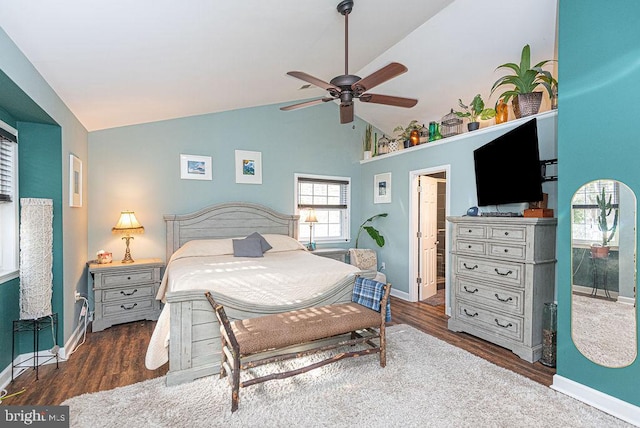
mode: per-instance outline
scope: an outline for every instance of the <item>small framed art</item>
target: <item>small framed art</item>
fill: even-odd
[[[245,184],[262,184],[262,169],[261,152],[239,150],[235,150],[235,165],[236,183]]]
[[[210,156],[203,156],[180,154],[180,161],[181,179],[202,180],[212,180],[212,162]]]
[[[391,173],[376,174],[374,177],[374,204],[385,203],[391,203]]]
[[[82,161],[76,156],[70,153],[69,170],[69,207],[82,207]]]

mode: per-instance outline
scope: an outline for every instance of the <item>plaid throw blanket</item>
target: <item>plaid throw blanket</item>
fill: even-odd
[[[367,279],[359,276],[356,279],[353,291],[352,301],[359,304],[376,311],[381,312],[381,300],[384,294],[384,288],[385,284],[371,279]],[[385,322],[391,322],[390,300],[389,298],[386,307],[386,315]]]

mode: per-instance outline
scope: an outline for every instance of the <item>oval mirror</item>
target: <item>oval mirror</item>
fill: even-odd
[[[584,356],[595,363],[612,368],[629,366],[635,359],[637,354],[636,332],[637,324],[635,307],[636,301],[636,198],[634,192],[627,186],[619,181],[603,179],[590,182],[579,188],[572,198],[571,216],[572,250],[572,274],[571,329],[573,342]]]

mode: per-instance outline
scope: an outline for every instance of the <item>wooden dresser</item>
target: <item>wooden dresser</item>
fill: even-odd
[[[530,362],[537,361],[542,355],[542,316],[544,303],[554,301],[555,276],[556,218],[492,217],[447,217],[453,225],[451,251],[451,317],[448,322],[449,330],[466,332],[509,349],[520,357]]]
[[[160,313],[160,302],[155,298],[161,281],[161,273],[164,263],[159,259],[140,259],[132,263],[124,264],[118,261],[106,264],[89,263],[89,269],[90,275],[93,279],[93,285],[95,304],[94,319],[92,325],[92,331],[100,331],[115,324],[141,320],[157,320]]]

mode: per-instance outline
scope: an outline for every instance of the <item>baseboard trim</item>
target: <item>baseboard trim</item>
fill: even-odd
[[[393,296],[399,298],[406,301],[411,301],[409,293],[397,290],[397,289],[392,288],[390,293],[392,297]]]
[[[11,374],[12,366],[20,365],[36,355],[33,353],[19,354],[13,361],[12,364],[8,365],[0,374],[0,389],[5,389],[11,382]],[[54,356],[50,350],[42,350],[38,352],[38,358],[43,360],[47,359],[47,361],[40,364],[40,366],[52,364],[56,364],[56,358],[50,358]],[[14,374],[14,379],[17,379],[22,373],[31,368],[32,367],[24,367],[20,368],[16,368]],[[59,348],[58,353],[59,361],[63,361],[64,348]]]
[[[634,405],[569,379],[556,374],[553,378],[553,383],[550,387],[559,392],[574,398],[633,425],[640,427],[640,407]]]

